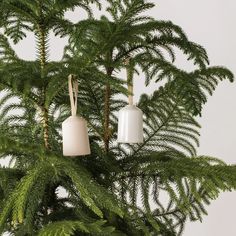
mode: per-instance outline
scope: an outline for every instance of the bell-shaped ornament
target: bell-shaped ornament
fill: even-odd
[[[91,153],[90,149],[89,138],[88,134],[87,123],[83,118],[76,115],[77,111],[77,102],[78,88],[78,84],[77,80],[73,80],[73,75],[69,76],[69,90],[72,116],[71,116],[65,120],[62,124],[62,128],[63,150],[63,155],[66,156],[75,156],[88,155]]]
[[[129,95],[128,100],[129,98],[129,104],[119,111],[118,122],[118,142],[121,143],[142,143],[143,141],[143,113],[139,108],[134,105],[133,104],[133,75],[134,69],[132,61],[128,57],[127,62],[127,80]]]
[[[83,118],[76,116],[71,116],[65,120],[62,124],[63,142],[63,155],[66,156],[72,156],[87,155],[91,153],[90,149],[89,140],[88,134],[87,123]]]
[[[138,108],[134,105],[128,105],[119,111],[118,132],[118,142],[121,143],[142,143],[143,141],[143,112]]]

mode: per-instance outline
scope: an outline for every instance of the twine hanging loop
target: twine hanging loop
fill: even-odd
[[[128,96],[128,101],[129,105],[133,105],[133,81],[134,71],[133,64],[130,57],[128,57],[127,59],[126,57],[125,63],[126,67],[127,79],[127,83],[129,95]]]
[[[68,79],[69,95],[70,97],[71,111],[72,116],[76,116],[77,112],[77,105],[78,89],[78,82],[75,76],[71,74],[72,75],[69,75]]]

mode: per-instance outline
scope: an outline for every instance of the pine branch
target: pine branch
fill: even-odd
[[[115,228],[103,226],[107,222],[103,221],[97,221],[93,223],[87,223],[79,221],[59,221],[61,222],[57,222],[47,225],[44,229],[39,232],[39,236],[43,236],[54,235],[56,236],[73,235],[76,233],[74,232],[79,232],[88,234],[93,235],[113,235],[114,229]]]

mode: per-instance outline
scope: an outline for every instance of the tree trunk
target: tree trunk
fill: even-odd
[[[41,75],[41,79],[43,79],[45,78],[45,74],[46,56],[46,31],[43,25],[39,25],[38,29],[39,37],[39,47],[40,57]],[[44,86],[44,88],[42,90],[42,115],[41,113],[42,118],[43,132],[44,145],[46,149],[49,149],[49,123],[48,110],[45,106],[45,94],[46,86]]]

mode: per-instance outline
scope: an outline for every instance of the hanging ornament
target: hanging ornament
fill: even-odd
[[[91,154],[88,134],[87,123],[82,117],[79,117],[75,114],[77,114],[77,106],[78,86],[78,82],[74,77],[73,75],[70,75],[68,79],[69,93],[70,98],[71,110],[72,115],[68,118],[62,123],[62,127],[63,147],[63,155],[66,156],[76,156],[87,155]]]
[[[129,99],[129,104],[119,111],[118,120],[118,142],[121,143],[142,143],[143,141],[143,112],[137,107],[133,104],[133,68],[129,67],[130,63],[130,59],[128,59],[127,74],[127,81],[129,94],[128,101]]]

